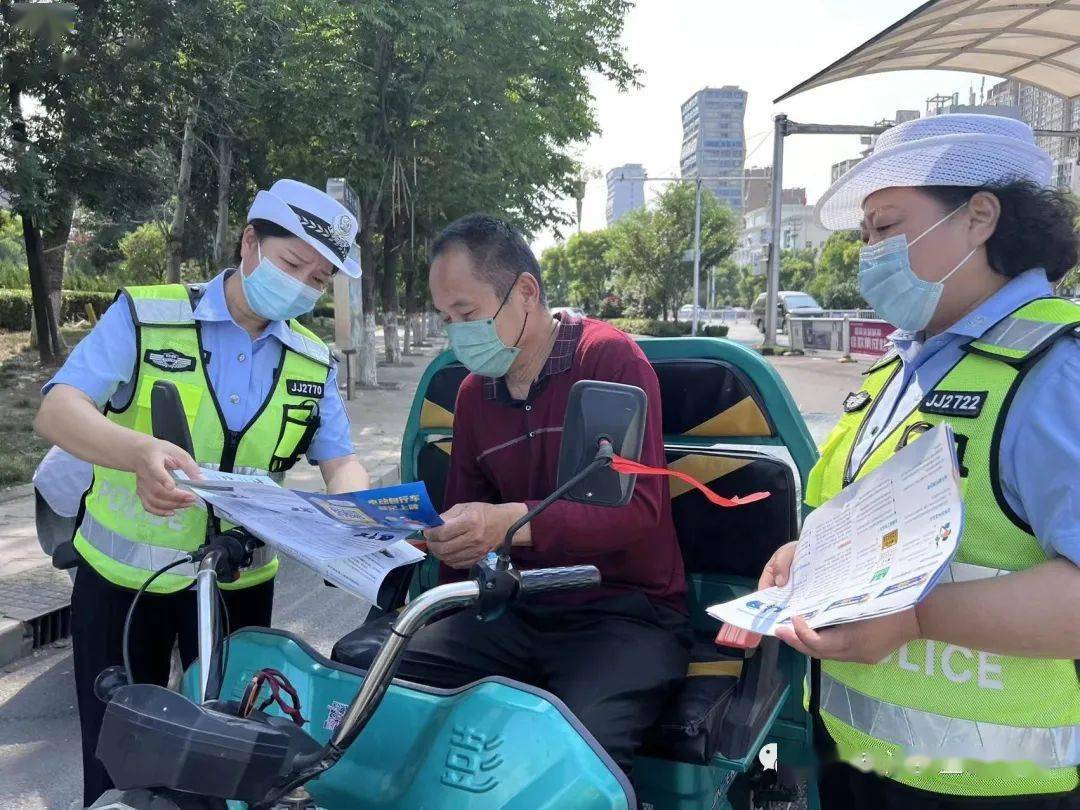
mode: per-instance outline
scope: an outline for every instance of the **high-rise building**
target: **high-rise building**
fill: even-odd
[[[1046,90],[1013,79],[1009,79],[992,86],[983,104],[988,107],[1006,107],[1016,111],[1016,116],[1035,129],[1066,130],[1080,129],[1080,104]],[[1075,139],[1052,136],[1036,136],[1037,144],[1049,153],[1054,162],[1053,183],[1060,188],[1069,188],[1072,184],[1075,165],[1077,161],[1077,143]]]
[[[645,203],[644,188],[645,170],[641,164],[624,164],[607,172],[607,196],[606,221],[609,226],[631,211],[643,207]]]
[[[743,209],[743,182],[741,177],[745,155],[745,136],[743,124],[747,95],[746,91],[734,86],[726,86],[719,88],[704,88],[689,98],[681,107],[683,138],[680,165],[682,178],[726,178],[721,180],[702,180],[702,187],[712,192],[718,200],[729,205],[737,215],[741,216]]]

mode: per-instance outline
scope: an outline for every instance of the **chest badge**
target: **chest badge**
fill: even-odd
[[[182,372],[194,369],[196,364],[195,357],[187,355],[172,349],[148,349],[144,354],[144,361],[154,367],[167,372]]]
[[[987,400],[988,391],[930,391],[923,399],[919,407],[922,412],[954,417],[977,418],[980,414]]]
[[[321,398],[324,392],[324,386],[322,382],[307,381],[292,379],[286,379],[286,392],[291,395],[316,397]]]
[[[850,413],[859,411],[866,407],[871,400],[871,394],[865,390],[848,394],[843,403],[843,409],[846,413]]]

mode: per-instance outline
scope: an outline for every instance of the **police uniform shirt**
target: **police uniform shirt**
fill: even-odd
[[[1020,385],[1006,418],[999,453],[1001,486],[1008,505],[1030,526],[1048,554],[1064,556],[1080,566],[1080,362],[1080,339],[1069,336],[1060,339],[1036,364]],[[1014,278],[964,318],[944,332],[925,341],[916,333],[898,330],[889,337],[899,353],[902,367],[883,391],[852,452],[849,470],[854,469],[889,435],[963,356],[962,347],[1019,307],[1035,299],[1054,295],[1044,270],[1035,267]]]
[[[206,355],[210,382],[229,430],[240,431],[257,412],[269,394],[283,351],[282,336],[287,327],[283,321],[270,322],[261,335],[254,339],[233,320],[226,303],[224,283],[231,270],[226,270],[209,282],[194,312],[194,318],[201,323],[202,344]],[[58,384],[70,385],[85,393],[102,409],[108,401],[120,407],[130,399],[136,359],[135,327],[127,303],[120,299],[109,307],[96,326],[74,349],[61,369],[43,388],[43,394]],[[336,364],[330,371],[319,405],[320,425],[305,455],[312,464],[349,455],[354,452],[348,417],[339,393]]]

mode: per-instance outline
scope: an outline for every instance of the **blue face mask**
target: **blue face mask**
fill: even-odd
[[[503,299],[494,316],[483,320],[447,324],[447,331],[451,348],[460,362],[471,371],[482,376],[497,378],[505,376],[521,350],[517,346],[523,334],[528,315],[527,313],[517,340],[513,346],[506,346],[499,336],[495,327],[495,321],[513,290],[513,285]]]
[[[860,292],[881,318],[901,329],[914,332],[925,329],[933,316],[944,289],[944,282],[965,264],[977,248],[972,251],[940,281],[930,282],[919,278],[911,268],[909,248],[965,206],[965,202],[922,233],[909,244],[904,233],[889,237],[876,244],[862,247],[860,251],[860,268],[858,277]]]
[[[251,274],[242,275],[242,287],[249,305],[256,314],[271,321],[285,321],[311,311],[323,293],[319,290],[315,289],[286,273],[269,260],[261,256],[261,249],[258,249],[259,263]]]

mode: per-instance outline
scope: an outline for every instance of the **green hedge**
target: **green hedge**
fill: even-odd
[[[730,327],[726,325],[706,325],[699,330],[700,334],[706,337],[713,337],[722,338],[727,336]]]
[[[689,335],[691,327],[689,323],[653,320],[644,318],[612,318],[608,322],[620,330],[632,334],[656,337],[675,337]]]
[[[661,321],[642,318],[612,318],[607,321],[620,330],[632,334],[656,337],[671,337],[688,336],[691,332],[691,324],[687,322]],[[699,335],[710,337],[725,337],[728,332],[728,325],[716,325],[714,326],[702,326],[699,330]]]
[[[0,329],[12,331],[25,331],[31,329],[31,294],[29,290],[9,289],[0,289]],[[113,300],[115,293],[107,292],[63,290],[62,294],[61,323],[85,319],[85,305],[90,302],[99,317]]]

